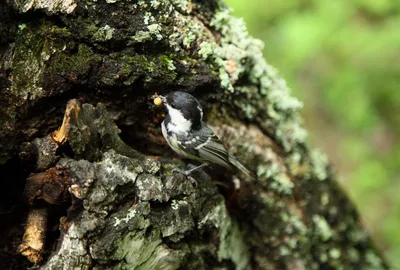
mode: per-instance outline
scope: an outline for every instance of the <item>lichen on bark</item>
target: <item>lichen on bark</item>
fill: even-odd
[[[209,269],[214,266],[223,269],[345,269],[357,267],[388,268],[362,225],[355,208],[337,184],[326,157],[317,151],[309,150],[306,144],[306,131],[302,128],[298,110],[303,105],[291,96],[284,80],[262,57],[262,43],[249,35],[242,21],[232,16],[228,7],[221,1],[156,0],[152,1],[29,1],[29,9],[24,2],[9,0],[0,6],[5,19],[0,22],[0,30],[9,34],[7,38],[1,37],[0,97],[0,118],[3,124],[0,128],[0,164],[5,164],[29,143],[40,149],[43,139],[61,125],[65,105],[71,97],[86,102],[68,132],[68,145],[71,149],[61,157],[59,151],[50,151],[52,162],[35,162],[69,171],[73,198],[71,211],[60,225],[63,229],[58,248],[42,267],[49,269],[62,265],[66,269],[77,267],[85,268],[150,269]],[[195,173],[199,186],[195,188],[183,177],[172,173],[169,169],[173,154],[162,139],[159,127],[162,117],[149,98],[155,92],[164,93],[173,90],[188,91],[195,95],[204,107],[205,119],[227,144],[230,151],[259,175],[258,183],[242,180],[239,190],[230,189],[232,180],[241,176],[211,171]],[[216,188],[213,181],[224,182],[223,187]],[[161,156],[159,162],[153,156]]]

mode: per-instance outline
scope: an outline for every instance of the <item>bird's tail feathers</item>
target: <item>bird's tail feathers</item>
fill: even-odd
[[[245,167],[240,161],[236,159],[233,155],[229,154],[229,160],[232,165],[240,171],[242,172],[253,180],[257,180],[257,178],[256,174]]]

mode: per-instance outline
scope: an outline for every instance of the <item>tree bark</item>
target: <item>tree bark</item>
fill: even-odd
[[[372,242],[354,206],[338,185],[326,157],[321,152],[308,149],[298,110],[303,105],[291,96],[285,82],[274,68],[263,59],[261,42],[249,36],[242,21],[231,16],[228,8],[219,0],[198,1],[174,0],[131,1],[123,0],[27,0],[9,0],[0,3],[0,120],[0,162],[2,171],[12,173],[2,181],[15,192],[2,198],[3,214],[20,215],[1,225],[9,229],[22,219],[30,209],[15,210],[22,186],[28,208],[47,207],[50,225],[52,215],[60,235],[48,230],[54,240],[46,241],[44,258],[37,266],[41,269],[388,269],[387,264]],[[183,165],[191,162],[177,160],[162,138],[160,126],[163,116],[161,110],[152,105],[151,95],[175,90],[188,91],[197,97],[204,107],[205,120],[219,135],[231,152],[258,174],[259,180],[255,182],[216,168],[208,169],[193,174],[199,185],[193,186],[185,177],[170,171],[171,162]],[[29,265],[17,259],[3,261],[4,267]],[[68,195],[64,185],[68,181]]]

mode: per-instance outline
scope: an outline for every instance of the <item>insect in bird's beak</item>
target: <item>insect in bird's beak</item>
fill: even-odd
[[[163,103],[167,104],[166,103],[166,97],[162,96],[163,95],[158,95],[156,92],[155,95],[152,96],[153,100],[154,99],[153,101],[156,106],[160,106]]]

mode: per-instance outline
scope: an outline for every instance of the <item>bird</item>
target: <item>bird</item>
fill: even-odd
[[[230,170],[240,171],[252,179],[256,179],[255,174],[244,166],[238,159],[228,152],[219,138],[203,121],[203,110],[200,104],[196,98],[187,92],[173,91],[164,96],[160,95],[153,95],[154,100],[154,104],[159,105],[163,104],[167,112],[166,116],[161,125],[162,132],[163,136],[170,147],[178,154],[186,158],[202,162],[202,164],[189,170],[184,170],[174,167],[173,170],[182,174],[188,176],[194,171],[198,170],[210,164],[217,164]]]

